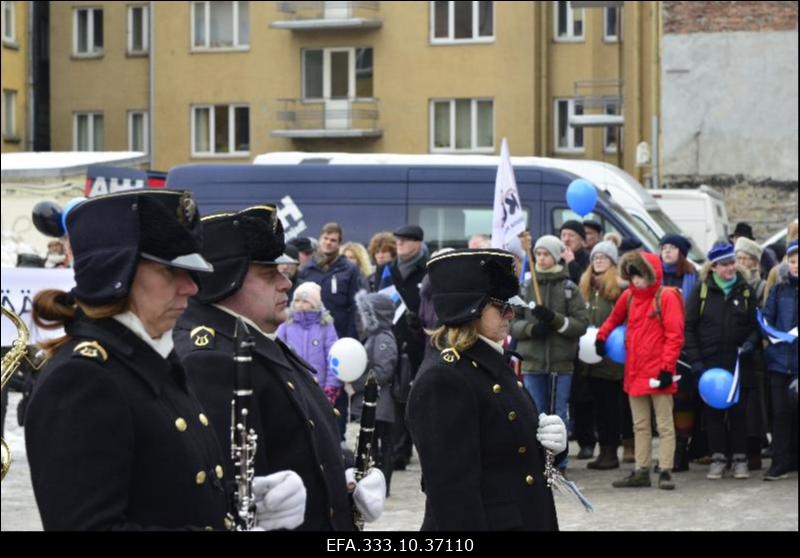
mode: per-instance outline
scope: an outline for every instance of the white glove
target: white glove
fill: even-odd
[[[380,469],[373,468],[366,476],[356,483],[353,495],[354,502],[358,510],[363,515],[365,523],[370,523],[379,519],[384,509],[386,494],[386,484],[384,475]],[[347,483],[354,482],[353,469],[351,468],[345,471]]]
[[[255,477],[253,483],[253,491],[256,502],[256,518],[257,526],[263,530],[294,529],[303,523],[305,514],[306,502],[306,489],[300,476],[292,470],[285,470],[265,476]]]
[[[541,445],[557,454],[565,450],[567,446],[567,432],[565,424],[558,415],[546,415],[543,413],[538,416],[539,424],[536,436]]]

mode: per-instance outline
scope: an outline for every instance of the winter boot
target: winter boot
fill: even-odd
[[[576,458],[581,460],[588,459],[592,459],[594,452],[594,444],[591,445],[581,446],[577,455]]]
[[[617,457],[617,446],[600,446],[600,453],[597,459],[586,464],[588,469],[606,470],[619,468],[619,461]]]
[[[676,438],[676,447],[674,457],[674,463],[673,472],[684,472],[689,470],[689,464],[688,449],[689,441],[687,438]]]
[[[634,443],[634,439],[630,439],[623,439],[623,456],[622,463],[635,463]]]
[[[651,487],[650,473],[649,468],[643,468],[641,469],[636,469],[629,474],[629,476],[617,481],[612,482],[612,486],[616,488],[633,487]]]
[[[733,457],[732,470],[733,468],[733,477],[736,479],[748,479],[750,475],[748,469],[747,459],[745,454],[734,454]]]
[[[671,476],[670,471],[666,470],[662,470],[659,475],[658,482],[658,488],[666,490],[674,490],[675,486]]]
[[[706,478],[712,480],[720,480],[723,476],[727,463],[725,455],[720,453],[716,453],[712,455],[712,460]]]

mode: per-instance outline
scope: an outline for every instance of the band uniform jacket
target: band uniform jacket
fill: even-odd
[[[313,369],[280,340],[273,341],[250,327],[254,342],[252,368],[253,396],[252,425],[258,435],[254,474],[261,476],[288,469],[300,474],[307,491],[306,513],[304,522],[297,530],[354,530],[351,502],[346,487],[343,457],[336,418],[337,413],[316,381]],[[179,319],[174,331],[175,349],[181,358],[192,385],[206,409],[222,445],[228,468],[233,467],[230,451],[231,403],[235,372],[233,357],[236,320],[234,316],[214,306],[200,304],[190,299],[189,308]]]
[[[552,493],[544,477],[544,450],[536,439],[539,414],[533,401],[500,353],[480,339],[474,346],[457,356],[450,349],[426,359],[413,385],[408,402],[407,422],[421,462],[423,487],[427,497],[422,530],[468,531],[477,530],[558,530],[558,525]]]
[[[186,376],[174,351],[165,359],[127,328],[112,318],[93,320],[80,316],[65,328],[72,339],[61,348],[43,370],[37,382],[26,415],[25,436],[32,483],[44,530],[226,529],[230,524],[226,517],[229,501],[222,479],[226,473],[219,443],[197,398],[186,383]]]

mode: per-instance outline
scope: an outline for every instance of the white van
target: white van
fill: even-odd
[[[511,157],[512,165],[516,168],[527,166],[537,166],[565,170],[590,181],[604,191],[633,218],[633,224],[645,245],[657,247],[660,238],[669,233],[687,234],[663,212],[647,190],[629,174],[615,166],[601,161],[560,159],[536,157]],[[473,155],[418,155],[285,152],[261,154],[255,158],[254,164],[280,165],[285,164],[379,164],[472,165],[498,165],[499,156]],[[693,244],[688,257],[698,265],[705,261],[704,253]]]
[[[709,250],[716,241],[728,239],[730,226],[722,194],[706,185],[702,185],[697,189],[664,189],[653,191],[652,195],[663,210],[667,214],[705,251]]]

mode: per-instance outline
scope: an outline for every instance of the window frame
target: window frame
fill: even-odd
[[[149,6],[145,4],[132,4],[127,6],[127,47],[126,54],[135,56],[144,55],[149,54]],[[133,12],[137,9],[142,9],[142,50],[134,50],[133,45],[134,32],[133,29]]]
[[[608,6],[603,8],[603,42],[608,43],[617,43],[621,41],[622,37],[622,13],[619,6]],[[617,28],[616,26],[616,35],[607,35],[608,14],[610,9],[616,9]]]
[[[583,138],[582,146],[575,148],[575,129],[567,124],[568,147],[561,147],[558,145],[559,133],[559,102],[568,101],[568,106],[567,123],[570,115],[574,114],[575,106],[575,99],[571,97],[557,97],[553,99],[553,118],[554,128],[553,145],[555,153],[574,154],[584,154],[586,150],[585,134]]]
[[[496,115],[493,97],[460,97],[456,98],[429,98],[429,153],[445,153],[456,154],[469,153],[485,153],[494,154],[496,150]],[[470,148],[454,148],[456,141],[456,103],[460,100],[470,100]],[[450,147],[445,148],[435,147],[436,130],[435,125],[435,104],[449,102],[450,118]],[[492,146],[477,147],[478,102],[487,102],[492,102]]]
[[[234,151],[236,130],[235,127],[235,108],[248,108],[248,134],[252,128],[249,121],[251,116],[249,103],[204,103],[190,106],[191,131],[191,158],[238,158],[249,157],[252,147],[247,151]],[[228,143],[229,151],[226,153],[218,153],[214,151],[215,121],[215,116],[216,106],[223,105],[228,108]],[[196,111],[200,109],[209,109],[209,147],[212,151],[197,151],[195,143],[196,135]],[[251,144],[251,138],[248,136],[248,144]]]
[[[105,46],[105,36],[103,38],[103,46],[95,50],[94,42],[95,22],[98,11],[103,17],[103,7],[74,6],[73,9],[73,25],[72,56],[76,58],[98,58],[104,56]],[[87,21],[87,38],[86,42],[88,51],[84,52],[78,50],[79,43],[78,30],[78,25],[79,13],[83,11],[88,12]],[[105,28],[103,28],[104,34],[105,34]]]
[[[129,110],[127,114],[128,134],[128,150],[131,151],[143,152],[149,155],[149,116],[147,110]],[[143,135],[142,142],[142,149],[134,149],[133,140],[133,119],[135,115],[140,115],[143,117],[142,126],[142,131]]]
[[[104,117],[104,113],[101,111],[77,111],[73,113],[73,151],[81,151],[78,147],[78,120],[80,116],[87,116],[88,133],[89,132],[87,139],[88,143],[87,149],[82,151],[89,152],[101,151],[102,149],[97,149],[95,133],[95,121],[98,116],[103,118],[103,127],[105,122]],[[102,148],[106,148],[103,144]]]
[[[18,91],[11,89],[3,89],[2,108],[4,116],[4,123],[2,132],[4,141],[15,141],[19,140],[19,131],[17,127],[17,107]],[[8,99],[11,99],[11,110],[9,111],[9,104]]]
[[[586,13],[583,8],[577,8],[583,12],[581,20],[583,24],[580,36],[574,34],[574,15],[575,9],[572,8],[570,2],[565,2],[567,9],[567,35],[561,36],[558,35],[559,10],[558,9],[559,1],[552,1],[553,15],[553,41],[559,43],[572,43],[585,42],[586,30]]]
[[[374,76],[375,68],[374,47],[369,46],[361,47],[302,47],[300,57],[301,64],[300,73],[300,102],[317,103],[329,100],[344,100],[337,97],[330,97],[331,79],[331,55],[336,52],[348,52],[348,95],[347,100],[354,101],[366,101],[375,99],[374,90]],[[372,57],[373,87],[372,96],[368,97],[357,96],[357,60],[358,50],[373,50]],[[306,94],[307,86],[306,75],[306,54],[313,51],[320,51],[322,55],[321,77],[322,97],[311,97]]]
[[[436,18],[436,1],[429,1],[429,43],[432,45],[451,45],[476,44],[487,44],[496,42],[496,18],[495,3],[491,2],[492,10],[492,27],[490,36],[479,36],[480,27],[479,16],[479,1],[472,0],[472,38],[455,38],[455,0],[448,0],[448,36],[445,38],[435,36]]]
[[[2,0],[2,41],[4,45],[18,48],[16,20],[16,1],[12,0]],[[6,35],[6,24],[10,22],[10,35]],[[6,16],[7,9],[9,17]]]
[[[250,50],[250,41],[246,44],[239,44],[239,0],[232,0],[232,36],[233,46],[210,46],[210,0],[192,0],[190,12],[190,52],[238,52]],[[205,43],[202,47],[195,44],[195,32],[196,10],[198,4],[202,4],[204,11],[204,31]],[[248,27],[250,22],[250,6],[248,6]]]
[[[603,126],[603,150],[604,154],[616,154],[622,149],[623,130],[623,126]],[[610,114],[619,115],[621,110],[619,99],[615,98],[608,98],[603,100],[603,114]],[[617,137],[616,148],[608,148],[608,133],[610,128],[615,128]],[[615,106],[617,110],[613,113],[607,113],[609,106]]]

